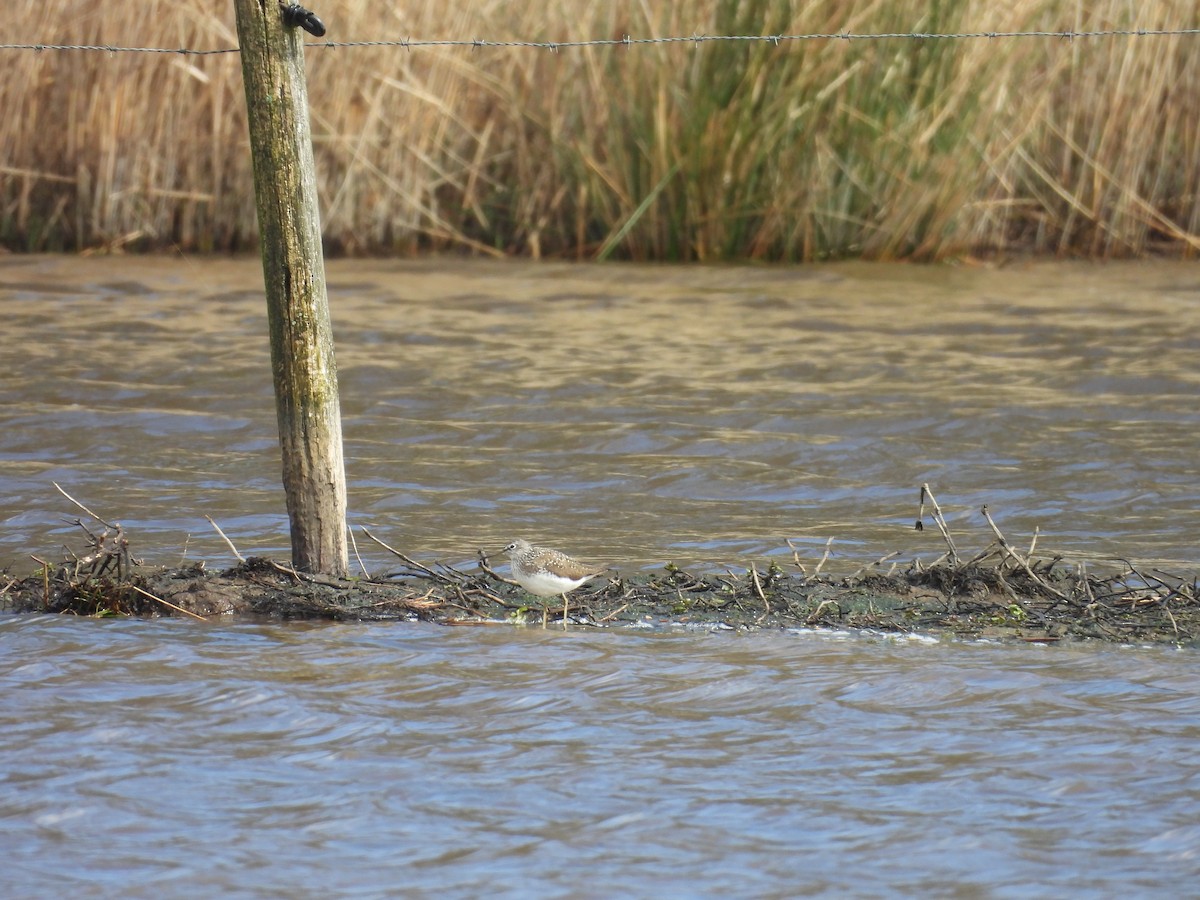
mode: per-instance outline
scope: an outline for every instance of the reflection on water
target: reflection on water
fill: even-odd
[[[1195,693],[1200,670],[1194,653],[1088,647],[1021,648],[814,635],[640,634],[392,625],[322,626],[89,621],[63,618],[0,618],[0,743],[6,897],[88,896],[753,897],[836,896],[1185,896],[1200,875],[1200,768]]]
[[[812,561],[833,536],[835,571],[890,552],[937,553],[936,533],[913,533],[919,484],[931,482],[964,546],[979,547],[989,538],[977,508],[986,501],[1010,538],[1021,544],[1040,528],[1040,549],[1094,561],[1118,554],[1187,570],[1196,564],[1200,509],[1194,437],[1199,416],[1200,281],[1186,264],[1042,265],[999,271],[856,265],[799,268],[584,266],[451,262],[334,261],[329,276],[340,370],[352,517],[419,557],[461,562],[520,535],[627,568],[675,562],[720,568],[770,556],[789,560],[788,538]],[[258,260],[69,259],[13,257],[0,262],[6,333],[0,454],[0,563],[54,547],[69,537],[72,509],[52,490],[51,481],[133,531],[136,551],[168,564],[183,555],[228,560],[224,545],[202,519],[212,514],[244,552],[284,552],[287,532],[280,485]]]

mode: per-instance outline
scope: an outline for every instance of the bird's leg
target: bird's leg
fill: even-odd
[[[565,629],[568,623],[568,602],[567,595],[564,593],[562,597],[564,603],[563,618],[563,624]]]

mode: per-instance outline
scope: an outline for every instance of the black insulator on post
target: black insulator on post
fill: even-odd
[[[309,33],[317,37],[325,36],[326,31],[325,26],[316,15],[299,4],[292,4],[282,5],[282,15],[284,24],[289,27],[300,27]]]

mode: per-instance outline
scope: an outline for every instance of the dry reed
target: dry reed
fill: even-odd
[[[325,232],[331,249],[348,253],[410,253],[426,249],[581,258],[805,260],[846,256],[930,259],[990,249],[1102,257],[1200,249],[1200,39],[1194,36],[1088,38],[687,43],[575,49],[310,48],[306,55]],[[249,249],[256,232],[238,56],[0,50],[0,243],[22,250],[176,246],[197,251]],[[802,4],[781,0],[694,0],[669,4],[560,2],[519,6],[499,2],[398,5],[348,0],[319,12],[334,39],[427,38],[560,40],[681,35],[1195,28],[1195,3],[1043,0],[934,2],[919,0]],[[17,0],[6,16],[6,36],[14,42],[205,48],[235,46],[232,5],[183,0],[98,5],[72,0]]]

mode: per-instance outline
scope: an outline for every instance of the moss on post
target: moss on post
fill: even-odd
[[[247,104],[262,258],[268,307],[272,361],[285,490],[290,521],[293,563],[303,571],[345,575],[348,565],[346,534],[346,494],[336,369],[326,287],[304,68],[302,32],[284,26],[278,0],[234,0]]]

